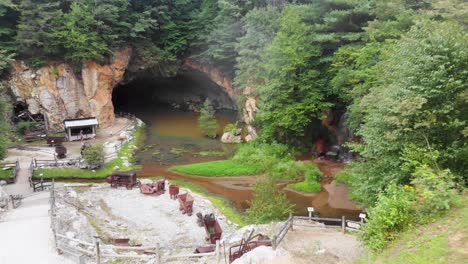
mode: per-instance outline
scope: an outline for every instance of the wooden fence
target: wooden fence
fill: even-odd
[[[198,247],[205,247],[209,245],[200,245],[168,246],[164,247],[157,244],[153,246],[140,247],[124,246],[118,246],[102,244],[99,237],[94,237],[94,241],[90,242],[68,237],[68,236],[61,234],[57,231],[57,221],[56,192],[57,188],[52,180],[50,191],[50,206],[51,228],[53,232],[54,243],[58,253],[66,253],[76,258],[79,263],[84,263],[86,257],[94,259],[97,264],[101,264],[103,259],[114,260],[121,258],[125,258],[145,260],[146,262],[150,261],[157,264],[163,263],[171,259],[186,259],[194,257],[214,256],[219,264],[223,253],[219,240],[216,241],[214,252],[207,253],[179,254],[169,254],[173,250],[191,249],[193,250]],[[105,253],[110,250],[115,250],[120,253]],[[130,252],[133,254],[121,254],[122,251],[126,252]],[[139,252],[145,254],[134,254]]]
[[[4,163],[0,163],[0,169],[3,170],[11,170],[12,173],[10,177],[4,180],[9,184],[15,182],[20,168],[19,161],[17,160],[16,162]]]
[[[271,241],[273,249],[276,249],[283,240],[289,230],[293,231],[294,225],[304,226],[311,227],[325,227],[340,228],[344,235],[347,230],[360,231],[361,226],[365,224],[362,220],[361,222],[351,220],[347,220],[345,216],[342,216],[342,218],[333,218],[315,217],[311,216],[307,217],[303,216],[293,216],[291,213],[288,219],[280,229],[278,233],[274,235]],[[304,224],[295,223],[295,220],[306,220],[309,222],[315,221],[324,224],[324,226],[320,225],[312,225],[308,224],[304,225]],[[329,224],[334,223],[336,224]]]

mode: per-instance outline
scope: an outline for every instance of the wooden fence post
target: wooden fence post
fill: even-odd
[[[342,216],[342,233],[345,234],[346,232],[346,220],[345,216]]]
[[[293,218],[294,218],[292,214],[292,213],[289,214],[290,222],[290,227],[291,231],[294,231],[293,226]]]
[[[99,237],[97,236],[95,236],[95,246],[96,260],[96,264],[100,264],[101,262],[100,250],[100,246]]]
[[[156,243],[156,250],[155,263],[157,264],[161,264],[161,256],[160,247],[159,243]]]
[[[220,250],[220,244],[219,240],[216,240],[216,246],[215,250],[216,258],[216,263],[219,264],[220,262],[220,255],[221,257]]]
[[[276,250],[277,246],[277,235],[273,235],[272,242],[272,246],[273,250]]]

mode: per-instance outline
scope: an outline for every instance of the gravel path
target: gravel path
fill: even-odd
[[[52,233],[50,227],[50,219],[48,214],[49,204],[49,192],[44,192],[23,199],[23,204],[18,208],[5,213],[0,221],[0,264],[7,264],[32,263],[39,264],[68,264],[73,262],[58,255],[54,248]]]

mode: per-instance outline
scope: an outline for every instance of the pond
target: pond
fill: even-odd
[[[168,100],[162,101],[157,99],[162,97],[157,90],[165,94],[168,88],[160,89],[156,86],[167,85],[167,80],[163,83],[152,83],[148,81],[137,87],[131,86],[124,89],[138,90],[142,86],[152,93],[141,100],[135,100],[135,96],[142,96],[144,91],[117,95],[118,103],[114,102],[118,111],[130,112],[140,118],[146,125],[146,137],[144,145],[137,153],[137,160],[142,165],[142,169],[139,173],[139,177],[163,176],[170,180],[181,180],[195,183],[207,189],[211,193],[222,196],[232,201],[236,208],[243,210],[248,207],[248,202],[252,197],[252,186],[256,180],[256,176],[228,177],[205,177],[185,175],[167,170],[171,166],[176,165],[223,159],[230,157],[235,151],[236,145],[222,144],[219,139],[210,139],[203,136],[198,125],[198,112],[179,109],[181,104],[171,104]],[[329,179],[322,181],[323,191],[317,194],[303,194],[284,187],[287,198],[295,204],[296,214],[307,215],[307,207],[311,206],[323,217],[339,217],[343,215],[349,218],[356,219],[360,211],[353,203],[348,200],[346,187],[341,186],[337,187]],[[225,124],[236,122],[238,115],[236,110],[221,110],[217,109],[216,116],[219,126],[217,135],[221,135]],[[344,168],[343,164],[320,160],[315,160],[317,164],[324,174],[331,177]],[[178,84],[188,86],[181,90],[186,97],[192,82],[183,82],[179,80]],[[331,206],[329,201],[334,201],[335,207]]]

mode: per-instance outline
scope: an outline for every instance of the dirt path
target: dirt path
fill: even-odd
[[[50,226],[50,219],[48,214],[49,204],[49,192],[43,192],[28,197],[23,200],[23,204],[18,208],[5,213],[0,221],[0,264],[7,264],[28,263],[43,264],[67,264],[73,262],[58,255],[54,248],[52,233]]]

